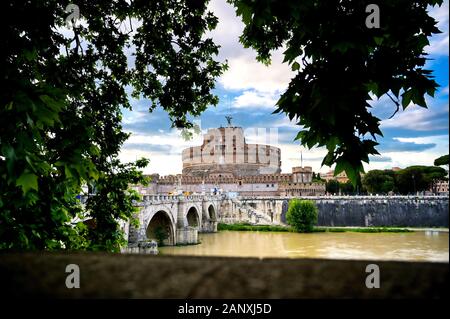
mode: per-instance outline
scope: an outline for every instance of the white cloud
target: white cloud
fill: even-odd
[[[275,109],[275,105],[279,97],[280,96],[276,94],[260,92],[252,90],[248,91],[244,91],[242,95],[236,97],[234,100],[233,106],[237,108],[250,107],[254,107],[259,108],[263,107]]]
[[[441,7],[434,7],[430,9],[430,15],[434,17],[438,22],[438,27],[443,33],[435,35],[431,38],[430,42],[430,46],[426,47],[425,50],[427,53],[435,55],[449,55],[449,0],[445,0]]]
[[[392,162],[387,164],[379,163],[370,163],[369,169],[385,169],[393,167],[397,167],[404,168],[410,166],[416,165],[420,165],[431,166],[436,158],[442,155],[446,154],[434,149],[426,152],[393,152],[382,154],[388,156],[392,159]]]
[[[443,129],[448,129],[448,115],[449,109],[448,104],[441,110],[434,110],[428,109],[413,105],[409,107],[404,111],[394,117],[394,118],[381,121],[381,129],[390,128],[399,128],[412,130],[419,131],[429,131]]]
[[[449,135],[431,135],[433,136],[417,137],[394,137],[393,139],[397,140],[400,142],[406,143],[425,144],[436,144],[436,146],[430,149],[425,152],[414,152],[415,155],[413,156],[412,161],[414,161],[416,154],[420,154],[425,153],[425,158],[429,158],[432,157],[432,160],[437,157],[448,153],[449,145]],[[432,164],[427,164],[430,165]]]
[[[277,147],[281,147],[281,153],[282,169],[283,173],[288,173],[292,172],[292,167],[299,166],[301,165],[301,157],[303,157],[303,166],[311,166],[314,172],[327,173],[331,168],[326,166],[320,167],[323,159],[327,153],[327,150],[323,147],[318,148],[314,148],[310,150],[298,144],[291,143],[293,144],[282,144]]]
[[[295,130],[300,130],[304,127],[302,126],[297,125],[295,119],[291,121],[288,116],[286,116],[283,114],[280,118],[270,123],[270,125],[274,127],[287,128]]]
[[[256,54],[254,51],[248,50],[249,51],[239,57],[228,59],[229,69],[220,77],[219,81],[225,89],[236,90],[245,90],[252,89],[259,92],[270,93],[279,93],[285,91],[293,74],[289,66],[282,63],[282,54],[279,50],[273,55],[271,65],[267,66],[256,61]]]
[[[393,137],[394,140],[397,140],[404,143],[427,144],[441,142],[445,142],[448,144],[449,139],[449,135],[432,135],[434,136],[416,137]]]
[[[171,154],[156,154],[148,152],[134,150],[132,151],[122,151],[120,155],[120,160],[123,162],[132,162],[140,158],[145,157],[150,159],[149,165],[143,170],[144,174],[152,174],[156,173],[162,175],[162,176],[166,175],[177,174],[181,173],[182,169],[182,162],[181,155]]]
[[[121,162],[130,162],[142,157],[150,158],[150,165],[142,171],[147,174],[157,173],[161,175],[176,174],[181,173],[182,167],[182,163],[181,154],[182,150],[188,147],[202,144],[202,134],[195,134],[191,140],[186,140],[181,136],[180,131],[176,129],[172,129],[169,133],[161,129],[151,134],[132,134],[121,149],[120,158]],[[148,146],[148,149],[155,149],[152,151],[146,151],[142,149],[143,145]]]
[[[225,0],[214,0],[209,2],[208,6],[208,10],[212,11],[218,18],[219,22],[216,28],[212,31],[207,33],[204,37],[212,37],[215,43],[220,45],[221,47],[219,51],[219,58],[226,59],[243,54],[248,50],[238,43],[239,37],[244,29],[244,25],[240,19],[236,16],[234,7]]]
[[[219,83],[223,85],[225,89],[236,90],[254,90],[260,92],[268,92],[273,93],[283,91],[286,89],[292,75],[290,67],[286,64],[282,64],[283,57],[281,49],[275,52],[270,66],[266,66],[256,61],[256,53],[253,49],[245,48],[239,41],[239,37],[242,33],[244,26],[240,18],[236,16],[234,7],[224,0],[214,0],[209,3],[209,8],[219,19],[219,23],[216,29],[211,32],[207,35],[213,38],[214,42],[220,45],[219,54],[219,59],[222,60],[228,59],[229,69],[219,78]]]
[[[426,48],[425,49],[426,52],[430,54],[437,55],[449,55],[449,35],[447,31],[446,33],[435,36],[430,42],[430,46]]]
[[[149,114],[149,112],[147,111],[142,111],[134,110],[132,111],[124,112],[125,117],[124,115],[122,122],[124,124],[129,124],[137,122],[146,118]]]

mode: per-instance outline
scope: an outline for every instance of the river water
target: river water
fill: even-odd
[[[449,232],[421,231],[405,233],[358,233],[354,232],[336,233],[315,233],[307,234],[284,232],[256,232],[234,231],[221,231],[213,234],[199,234],[199,239],[201,243],[197,245],[183,246],[161,247],[159,252],[164,255],[226,256],[253,257],[317,258],[338,259],[391,260],[420,261],[434,261],[449,262]]]

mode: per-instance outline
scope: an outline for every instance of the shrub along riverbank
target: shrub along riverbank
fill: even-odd
[[[412,232],[412,230],[407,229],[403,228],[391,227],[317,227],[317,226],[313,228],[312,232],[350,232],[373,233],[385,233],[389,232],[393,233],[406,232]],[[239,231],[251,231],[274,232],[295,232],[293,228],[288,226],[264,225],[253,225],[244,223],[228,224],[218,223],[218,231],[224,230]]]

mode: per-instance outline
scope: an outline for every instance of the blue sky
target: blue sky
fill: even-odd
[[[221,47],[217,60],[228,60],[229,68],[217,81],[214,93],[221,99],[218,106],[209,108],[195,121],[201,128],[203,133],[209,128],[226,125],[225,115],[232,114],[233,124],[244,128],[247,140],[251,142],[267,142],[281,148],[282,172],[290,172],[292,166],[300,165],[300,151],[303,155],[303,165],[312,166],[316,172],[328,172],[330,168],[320,166],[325,150],[320,148],[308,150],[300,146],[298,142],[292,142],[300,128],[282,114],[271,114],[280,95],[286,88],[293,74],[288,65],[283,63],[282,50],[274,52],[271,66],[267,67],[255,61],[256,54],[253,50],[244,48],[237,40],[243,29],[243,24],[235,15],[234,9],[224,0],[212,0],[208,6],[219,18],[219,25],[210,35]],[[431,59],[427,66],[433,71],[440,88],[434,98],[428,98],[428,110],[411,104],[406,111],[399,111],[393,119],[388,119],[395,107],[387,97],[373,102],[373,114],[382,119],[381,127],[385,137],[378,139],[380,156],[373,157],[365,169],[400,167],[418,164],[431,166],[435,158],[448,153],[449,143],[449,104],[448,61],[449,57],[448,0],[441,7],[431,8],[430,12],[439,22],[439,27],[443,33],[433,37],[427,50]],[[124,145],[120,156],[122,161],[131,161],[143,156],[150,158],[150,165],[145,169],[145,173],[158,173],[162,175],[182,173],[181,150],[186,147],[200,144],[203,138],[199,135],[188,141],[182,139],[179,132],[171,128],[171,124],[167,115],[163,110],[157,109],[152,114],[148,112],[149,100],[136,100],[131,98],[134,111],[125,110],[123,124],[125,130],[132,133],[130,138]],[[271,132],[270,139],[265,138]]]

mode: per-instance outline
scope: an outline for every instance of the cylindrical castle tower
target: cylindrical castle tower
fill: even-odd
[[[224,177],[232,177],[247,176],[265,174],[277,174],[281,172],[281,152],[279,148],[273,146],[262,144],[247,144],[245,138],[242,127],[235,127],[229,126],[209,130],[204,136],[203,145],[187,148],[182,151],[183,171],[183,175],[200,176],[207,176],[216,175]]]

